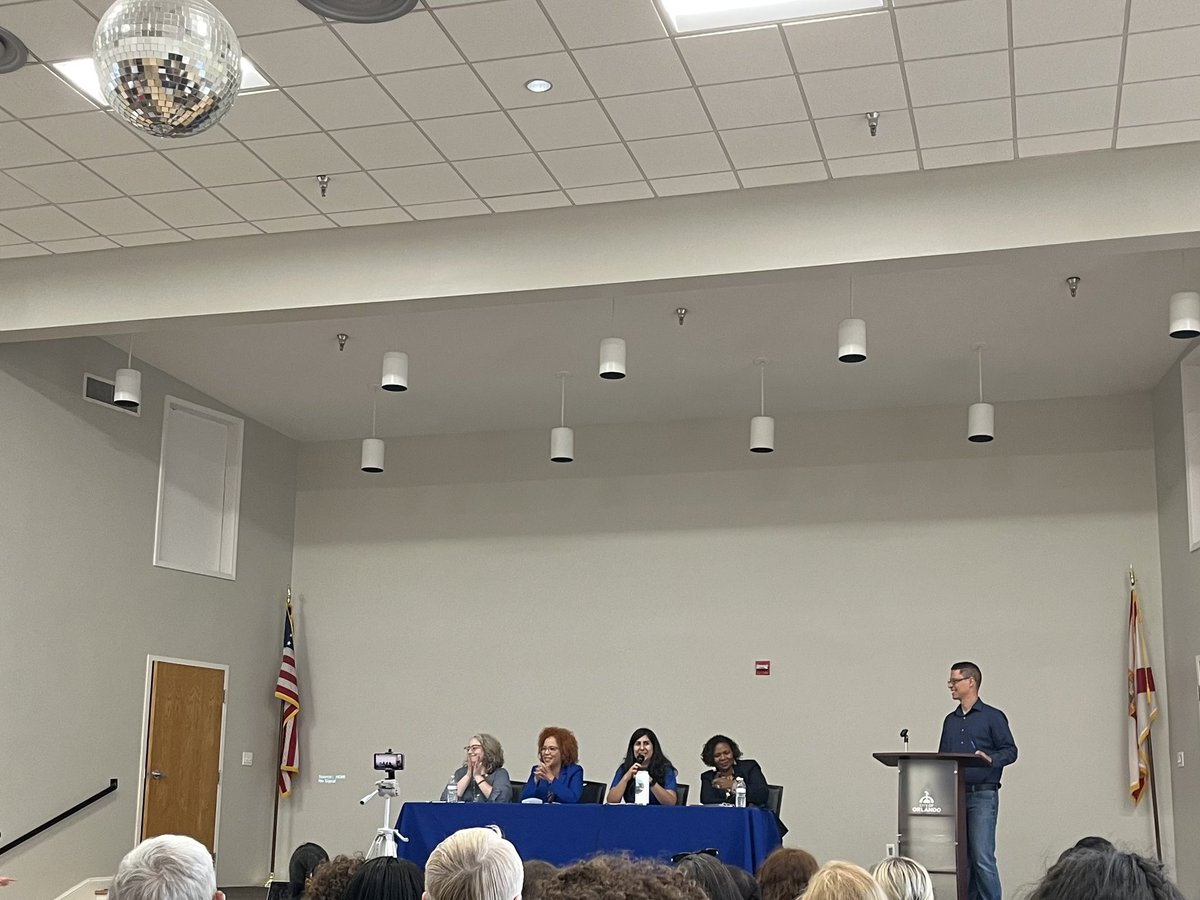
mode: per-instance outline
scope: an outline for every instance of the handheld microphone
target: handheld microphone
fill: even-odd
[[[905,728],[900,731],[900,736],[904,743],[905,748],[907,748],[909,741],[909,732],[907,728]]]
[[[637,754],[634,759],[636,764],[641,765],[645,763],[645,754]]]

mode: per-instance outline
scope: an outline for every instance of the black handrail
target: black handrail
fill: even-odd
[[[8,843],[0,846],[0,855],[5,853],[32,838],[38,835],[107,795],[116,791],[118,787],[118,778],[111,778],[109,786],[23,835]]]

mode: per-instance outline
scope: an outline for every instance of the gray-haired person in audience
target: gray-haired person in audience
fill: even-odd
[[[217,890],[212,856],[204,846],[192,838],[178,835],[161,835],[141,842],[122,859],[108,893],[109,900],[223,900],[224,894]]]
[[[876,864],[871,873],[876,882],[881,886],[890,900],[934,900],[934,893],[931,879],[928,870],[920,863],[908,857],[888,857]]]
[[[503,838],[495,826],[462,829],[443,840],[430,855],[425,866],[425,899],[430,900],[520,900],[524,877],[523,864],[513,844]]]
[[[1167,877],[1160,863],[1137,854],[1111,850],[1083,848],[1075,850],[1051,867],[1031,894],[1028,900],[1184,900],[1182,893]]]
[[[685,874],[700,886],[710,900],[742,900],[742,894],[727,867],[713,853],[695,852],[672,858],[677,870]]]

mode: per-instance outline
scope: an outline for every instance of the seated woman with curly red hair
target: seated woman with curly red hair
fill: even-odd
[[[529,779],[521,793],[521,801],[535,798],[545,803],[579,803],[583,788],[583,769],[578,763],[578,745],[574,734],[566,729],[552,726],[543,729],[538,736],[539,763],[532,768]]]

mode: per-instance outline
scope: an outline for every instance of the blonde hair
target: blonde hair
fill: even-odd
[[[934,893],[929,873],[921,863],[906,857],[888,857],[876,864],[871,873],[876,882],[880,885],[891,900],[934,900]]]
[[[828,862],[817,871],[810,881],[803,895],[804,900],[888,900],[886,893],[864,868],[839,859]]]
[[[493,827],[473,827],[458,831],[441,842],[429,857],[425,869],[425,892],[429,900],[515,900],[521,896],[524,877],[523,865],[514,846]]]

